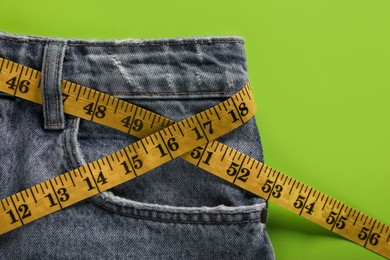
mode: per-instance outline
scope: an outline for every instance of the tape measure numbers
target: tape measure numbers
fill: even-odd
[[[362,213],[242,153],[214,140],[248,121],[254,115],[256,108],[249,83],[240,91],[232,97],[213,107],[177,123],[140,107],[92,89],[68,81],[62,80],[64,112],[88,120],[108,126],[133,135],[142,139],[112,154],[2,199],[0,207],[0,234],[2,234],[103,191],[130,180],[179,156],[196,166],[257,195],[271,201],[360,245],[390,259],[390,230],[389,226]],[[0,58],[0,91],[37,103],[42,104],[40,85],[40,72],[5,59]]]

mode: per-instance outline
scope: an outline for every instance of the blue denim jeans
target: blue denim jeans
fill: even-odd
[[[0,56],[10,60],[42,71],[41,86],[44,105],[36,104],[0,93],[0,199],[113,152],[135,142],[136,138],[114,129],[64,114],[62,108],[60,82],[61,78],[101,91],[136,104],[174,120],[179,121],[219,103],[240,90],[248,82],[244,41],[239,37],[200,37],[165,39],[88,40],[66,39],[0,33]],[[266,201],[178,158],[152,171],[126,183],[0,236],[0,259],[247,259],[274,259],[273,249],[266,231],[267,208]],[[262,146],[255,120],[253,117],[249,122],[217,140],[263,162]]]

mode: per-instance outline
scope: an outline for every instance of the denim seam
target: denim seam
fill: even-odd
[[[109,208],[104,205],[97,203],[99,206],[111,212],[122,216],[129,217],[136,219],[147,220],[158,222],[172,223],[179,224],[202,224],[207,225],[211,224],[221,225],[240,224],[244,224],[252,223],[261,222],[260,218],[258,219],[251,220],[231,221],[222,220],[220,221],[182,221],[166,220],[159,218],[144,217],[142,216],[130,214],[131,213],[119,212],[115,211],[110,208]],[[222,215],[227,215],[223,213]],[[241,213],[236,213],[239,214],[243,214]]]
[[[103,92],[106,94],[122,94],[141,95],[146,95],[165,96],[174,95],[172,96],[178,95],[183,96],[187,95],[190,96],[193,94],[199,95],[208,94],[224,94],[228,95],[234,93],[236,93],[236,91],[226,92],[216,92],[208,91],[210,92],[204,91],[200,91],[198,92],[144,92],[140,93],[136,92]]]
[[[71,159],[71,169],[79,167],[81,165],[82,165],[86,164],[85,160],[84,160],[80,146],[77,139],[78,139],[79,129],[78,129],[80,122],[81,119],[77,117],[74,117],[73,120],[71,128],[72,130],[72,136],[70,140],[72,145],[75,147],[73,148],[72,146],[71,152],[75,159],[75,164]],[[79,152],[76,151],[78,150]]]
[[[104,201],[112,205],[127,208],[131,208],[136,209],[142,211],[156,212],[160,212],[166,214],[173,214],[192,215],[200,214],[213,215],[239,215],[255,213],[261,213],[262,210],[254,210],[242,212],[233,212],[235,213],[229,212],[192,212],[194,213],[186,212],[176,212],[164,211],[160,209],[148,209],[146,208],[140,209],[133,207],[129,206],[125,206],[108,201]],[[100,205],[102,203],[98,202],[96,202]]]
[[[47,89],[46,84],[47,86],[48,68],[48,55],[46,52],[45,59],[45,66],[44,81],[42,85],[43,90],[45,94],[45,97],[42,97],[44,100],[47,95]],[[47,122],[44,123],[47,125],[47,123],[50,127],[51,120],[50,122],[50,118],[48,114],[49,108],[49,103],[47,99],[44,103],[45,103],[45,107],[44,111]]]
[[[71,128],[72,130],[70,140],[72,146],[71,149],[71,156],[74,157],[74,160],[71,160],[72,165],[71,169],[76,168],[87,163],[84,160],[82,152],[78,142],[79,126],[81,118],[75,117],[74,116]]]
[[[59,78],[58,78],[60,62],[61,51],[58,51],[57,54],[56,64],[55,75],[54,80],[55,80],[54,84],[56,89],[60,87],[58,86],[59,80]],[[57,90],[55,95],[56,113],[56,117],[55,115],[57,122],[54,123],[61,124],[60,115],[60,110],[59,106],[58,95]],[[53,45],[57,45],[61,46],[61,44],[51,43]]]
[[[62,146],[64,153],[65,159],[69,167],[69,169],[73,169],[71,160],[69,156],[68,151],[69,150],[66,143],[66,135],[65,130],[62,137]]]
[[[122,95],[125,96],[120,98],[126,99],[134,97],[136,98],[141,97],[141,99],[153,99],[153,97],[170,97],[175,100],[175,96],[180,99],[187,98],[189,99],[194,98],[198,99],[203,98],[217,99],[221,98],[230,97],[236,93],[236,91],[228,92],[185,92],[181,93],[173,92],[167,92],[164,94],[160,95],[160,93],[154,92],[145,92],[141,93],[127,92],[115,92],[111,91],[107,92],[105,91],[101,91],[105,94],[109,95],[118,96]],[[0,96],[4,96],[12,98],[16,98],[15,97],[11,95],[6,93],[0,92]],[[145,96],[144,98],[142,97]]]
[[[243,43],[243,41],[237,40],[219,40],[215,39],[217,40],[211,40],[210,42],[206,41],[192,40],[194,41],[188,40],[181,40],[181,42],[172,41],[160,42],[128,42],[118,43],[114,44],[110,43],[109,44],[97,43],[70,43],[67,45],[74,46],[84,46],[105,47],[125,47],[135,45],[133,46],[142,47],[154,46],[175,45],[186,45],[198,43],[201,44],[225,43]]]
[[[46,126],[62,126],[62,123],[47,123]]]
[[[257,210],[241,212],[233,212],[235,213],[227,212],[192,212],[194,213],[186,212],[173,212],[165,211],[157,209],[140,209],[134,208],[134,209],[143,211],[156,212],[160,212],[166,214],[176,214],[193,216],[197,214],[216,215],[222,215],[227,216],[225,215],[230,215],[234,216],[235,215],[239,215],[255,213],[261,213],[261,210]],[[116,206],[122,207],[126,207],[119,204],[111,203],[113,202],[107,202],[110,204]],[[100,205],[100,203],[98,202],[96,203]]]
[[[175,45],[188,45],[197,43],[200,44],[228,43],[237,43],[244,44],[244,40],[228,40],[216,39],[214,38],[209,41],[203,40],[195,40],[197,39],[191,40],[192,39],[173,41],[155,41],[146,39],[141,42],[128,42],[125,38],[123,43],[113,43],[108,40],[107,41],[111,43],[97,42],[92,42],[97,39],[83,39],[86,41],[93,41],[88,43],[74,43],[70,42],[66,44],[69,46],[80,46],[103,47],[123,47],[130,46],[145,47],[152,46]],[[44,38],[42,40],[32,39],[14,39],[0,34],[0,40],[13,41],[11,42],[29,43],[40,44],[44,45],[51,41]],[[96,40],[99,41],[105,41],[103,40]]]

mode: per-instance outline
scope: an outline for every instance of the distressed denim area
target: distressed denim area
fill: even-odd
[[[69,207],[0,236],[0,259],[274,259],[273,249],[266,231],[267,208],[266,201],[246,191],[192,165],[181,159],[177,158],[135,179]],[[136,104],[173,120],[178,121],[200,112],[228,98],[241,89],[248,82],[244,41],[241,37],[197,37],[161,39],[89,40],[67,39],[0,33],[0,57],[37,69],[47,68],[46,83],[56,86],[59,77],[109,94]],[[53,89],[44,95],[45,107],[0,93],[0,199],[113,152],[134,142],[138,139],[114,129],[71,116],[62,114],[62,107],[57,103],[58,89]],[[248,122],[217,140],[263,162],[262,146],[255,119]]]

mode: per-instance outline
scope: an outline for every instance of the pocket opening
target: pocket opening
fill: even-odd
[[[172,222],[189,223],[239,223],[255,221],[265,222],[267,206],[265,201],[247,192],[208,173],[201,173],[201,170],[192,165],[188,165],[197,169],[197,172],[191,171],[182,174],[186,175],[187,181],[187,187],[195,190],[189,193],[197,197],[199,193],[200,198],[194,198],[188,197],[183,199],[189,202],[186,204],[181,203],[168,191],[159,194],[166,196],[161,203],[151,200],[146,199],[141,201],[131,196],[128,198],[123,190],[117,189],[120,185],[109,191],[106,191],[96,195],[89,199],[94,204],[112,212],[130,217]],[[117,130],[108,128],[88,121],[82,121],[78,118],[74,118],[71,125],[72,129],[71,134],[68,138],[70,143],[68,152],[74,159],[74,168],[78,167],[98,157],[105,156],[134,142],[137,138],[128,135]],[[210,186],[206,193],[210,195],[213,190],[212,185],[218,185],[219,192],[215,196],[220,198],[214,199],[212,203],[197,204],[190,201],[198,199],[202,202],[205,195],[201,194],[205,186]],[[150,187],[153,182],[143,182],[142,178],[150,176],[141,176],[132,181],[139,181],[140,185],[131,186],[133,189],[125,189],[126,192],[132,192],[136,186],[140,188],[136,191],[142,199],[142,187]],[[191,186],[191,181],[195,176],[203,183],[199,187]],[[87,135],[88,139],[83,141],[83,146],[80,142],[80,129],[83,135]],[[149,174],[157,174],[164,178],[169,178],[166,172],[148,173]],[[95,152],[97,147],[101,149],[100,154],[94,154],[95,158],[90,153]],[[110,138],[114,132],[112,139],[102,136],[107,133]],[[111,142],[116,142],[116,147],[112,147]],[[111,152],[102,153],[107,149],[111,149]],[[169,201],[175,201],[175,205],[169,204]],[[109,142],[111,146],[103,148]],[[88,134],[94,134],[90,138]],[[175,186],[171,184],[167,181],[168,185]],[[192,208],[192,204],[197,206]],[[213,184],[209,183],[213,180]]]

